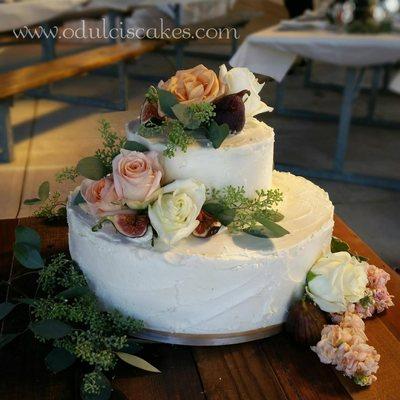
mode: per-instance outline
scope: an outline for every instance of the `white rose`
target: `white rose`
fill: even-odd
[[[336,252],[320,258],[313,266],[310,271],[306,288],[307,293],[322,310],[330,313],[335,312],[339,313],[346,311],[348,304],[357,302],[365,296],[365,292],[368,281],[365,265],[346,252]]]
[[[226,90],[225,94],[227,95],[239,92],[243,90],[250,90],[250,95],[244,97],[245,111],[246,117],[252,117],[260,113],[272,111],[274,109],[262,102],[259,93],[265,84],[260,84],[252,72],[246,68],[239,67],[237,68],[233,68],[228,71],[225,65],[220,65],[219,80],[226,86]]]
[[[157,232],[160,240],[166,244],[171,245],[190,235],[196,228],[200,222],[197,219],[206,198],[206,190],[204,185],[191,179],[185,180],[177,180],[161,188],[157,199],[148,209],[148,213],[152,226]]]

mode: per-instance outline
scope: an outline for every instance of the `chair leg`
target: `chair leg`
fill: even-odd
[[[9,100],[0,101],[0,162],[9,162],[13,160],[13,137],[11,124],[10,117],[10,107],[13,101]]]

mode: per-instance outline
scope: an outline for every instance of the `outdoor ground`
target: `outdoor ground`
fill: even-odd
[[[73,165],[81,158],[93,152],[99,144],[97,129],[99,118],[107,118],[123,136],[125,123],[137,116],[148,82],[131,79],[129,85],[129,110],[124,112],[104,112],[95,108],[72,106],[52,101],[30,99],[26,97],[17,98],[12,109],[12,124],[14,129],[16,158],[13,163],[0,165],[0,218],[11,218],[31,215],[33,209],[22,204],[24,199],[35,196],[38,185],[45,180],[50,180],[54,190],[53,174],[66,166]],[[369,244],[373,247],[384,260],[394,267],[400,267],[400,192],[396,192],[341,183],[317,180],[315,182],[329,192],[337,213]],[[297,163],[305,166],[329,167],[336,140],[336,125],[331,123],[291,119],[277,116],[272,113],[262,117],[267,123],[275,128],[276,135],[275,158],[276,162]],[[363,127],[352,127],[349,149],[346,160],[346,169],[353,171],[400,178],[400,136],[398,131]],[[318,110],[336,112],[340,105],[340,94],[311,90],[303,86],[304,68],[298,67],[288,79],[287,103]],[[70,80],[56,85],[57,90],[70,93],[103,96],[112,96],[117,87],[114,79],[96,75],[92,75]],[[151,72],[167,77],[174,72],[173,60],[151,53],[130,67],[132,73]],[[37,54],[37,48],[31,46],[8,49],[0,54],[0,67],[32,58]],[[380,97],[378,110],[379,116],[400,118],[398,114],[400,97],[392,94]],[[327,81],[341,81],[343,71],[324,65],[316,65],[316,79]],[[272,4],[267,19],[269,24],[285,15],[284,10]],[[269,104],[273,105],[275,84],[271,82],[266,84],[263,97]],[[216,69],[219,63],[201,59],[187,58],[184,66],[190,67],[201,62]],[[223,52],[224,45],[204,44],[195,44],[211,51]],[[362,113],[365,107],[365,100],[363,96],[356,106],[356,112]],[[259,19],[248,30],[258,29],[267,22]],[[63,188],[66,194],[70,187]],[[254,1],[254,5],[260,5],[259,1]]]

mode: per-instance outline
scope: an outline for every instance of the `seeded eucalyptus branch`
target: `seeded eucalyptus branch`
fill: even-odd
[[[254,198],[247,197],[244,187],[236,187],[229,185],[220,190],[212,189],[207,191],[208,199],[204,207],[205,210],[211,214],[225,225],[233,232],[243,231],[258,237],[278,237],[283,236],[289,232],[276,223],[283,219],[283,215],[278,212],[276,208],[283,199],[283,194],[279,189],[261,190],[257,190]]]
[[[0,303],[0,320],[8,316],[19,303],[29,307],[28,313],[30,321],[28,327],[20,332],[0,335],[0,348],[30,330],[38,341],[52,344],[53,348],[45,359],[47,367],[53,372],[59,372],[69,367],[77,361],[88,365],[90,371],[84,375],[81,390],[82,399],[108,399],[112,393],[111,385],[105,373],[113,371],[119,359],[133,366],[154,372],[160,372],[144,360],[134,355],[141,347],[135,340],[129,337],[142,329],[142,322],[123,315],[116,310],[108,311],[101,309],[94,294],[90,290],[83,274],[76,263],[63,254],[53,256],[47,264],[40,255],[41,240],[36,231],[20,225],[16,230],[16,242],[14,246],[14,255],[22,265],[38,273],[36,294],[33,298],[8,299],[7,303]],[[27,311],[23,307],[19,306],[16,310]],[[18,276],[6,284],[11,285]],[[24,272],[20,277],[29,274]]]

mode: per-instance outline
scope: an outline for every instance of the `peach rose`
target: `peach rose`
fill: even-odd
[[[115,188],[117,194],[119,198],[124,200],[128,207],[133,208],[144,208],[147,204],[156,195],[156,191],[160,188],[161,179],[163,175],[163,171],[158,159],[158,153],[154,151],[144,153],[122,149],[120,154],[114,158],[112,163]]]
[[[203,65],[201,64],[191,69],[177,71],[176,74],[165,82],[160,81],[159,88],[166,90],[172,93],[177,97],[178,101],[184,104],[192,104],[204,102],[211,102],[225,93],[225,85],[221,83],[214,71],[208,69]]]
[[[121,205],[118,199],[115,189],[112,177],[105,177],[97,181],[86,179],[82,181],[80,191],[82,196],[86,202],[87,210],[94,215],[102,215],[115,212],[121,209]]]

